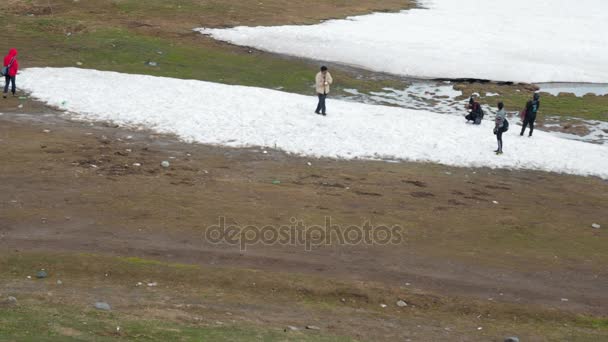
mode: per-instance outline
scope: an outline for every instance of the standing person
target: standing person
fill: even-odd
[[[7,72],[5,76],[5,85],[3,95],[4,98],[6,98],[8,93],[9,87],[9,83],[12,84],[11,90],[14,97],[15,96],[16,90],[16,76],[19,68],[19,64],[17,58],[17,54],[18,54],[17,50],[13,48],[9,51],[8,55],[4,57],[4,62],[3,66],[7,68]]]
[[[507,131],[509,123],[506,117],[506,112],[504,109],[504,105],[502,102],[498,102],[498,108],[499,110],[496,115],[494,133],[497,137],[498,147],[494,152],[498,155],[503,154],[503,142],[502,137],[503,133]]]
[[[326,115],[326,98],[329,93],[331,84],[333,83],[333,79],[326,66],[322,66],[320,72],[316,76],[316,90],[319,100],[317,108],[315,111],[316,114],[320,114],[324,116]]]
[[[531,137],[533,133],[535,120],[536,120],[537,113],[540,107],[539,93],[535,93],[532,99],[527,102],[521,131],[520,136],[523,136],[528,125],[530,126],[529,137]]]

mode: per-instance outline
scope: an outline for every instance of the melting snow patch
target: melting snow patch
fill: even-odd
[[[372,70],[402,75],[435,78],[468,78],[530,82],[608,82],[608,69],[605,65],[605,57],[608,53],[608,46],[604,32],[608,32],[608,2],[604,0],[585,0],[581,1],[559,0],[545,1],[511,0],[482,1],[476,0],[423,0],[418,2],[424,7],[396,13],[380,13],[324,22],[317,25],[262,27],[239,27],[228,29],[194,29],[215,39],[278,53],[361,66]]]
[[[174,133],[186,141],[239,147],[254,146],[272,146],[288,152],[302,155],[351,159],[404,160],[420,162],[433,162],[457,166],[544,170],[582,175],[593,175],[608,179],[608,150],[606,146],[561,139],[544,132],[537,132],[532,139],[520,138],[516,128],[504,134],[505,154],[498,158],[492,151],[496,145],[492,120],[486,120],[480,125],[467,125],[462,117],[393,107],[355,103],[330,99],[328,103],[330,114],[326,118],[313,113],[316,102],[316,97],[292,94],[268,89],[218,84],[206,82],[72,68],[57,69],[47,68],[25,69],[21,76],[22,86],[35,98],[62,109],[66,109],[83,119],[90,120],[110,121],[124,126],[149,128],[161,133]]]

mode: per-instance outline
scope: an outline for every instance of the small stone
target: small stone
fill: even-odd
[[[142,166],[141,165],[140,163],[133,163],[133,166],[138,167]]]
[[[321,330],[321,328],[317,326],[312,325],[308,325],[307,324],[306,329],[311,330]]]
[[[111,309],[110,305],[108,303],[102,302],[96,302],[94,306],[96,309],[106,311],[110,311]]]
[[[163,161],[162,160],[161,165],[164,168],[168,168],[170,167],[170,163],[167,161]]]
[[[405,301],[401,300],[400,300],[396,302],[396,305],[399,307],[407,307],[408,305]]]
[[[148,61],[146,64],[149,66],[154,67],[158,66],[158,63],[153,61]]]
[[[600,226],[602,225],[596,223],[592,224],[592,228],[596,229],[600,229],[602,227]]]
[[[311,162],[307,162],[308,167],[309,166],[312,166],[312,163]]]
[[[150,282],[152,283],[148,283],[147,286],[150,287],[155,287],[159,285],[155,282]]]
[[[379,305],[383,308],[386,308],[388,306],[385,304],[381,304]]]
[[[56,284],[58,285],[62,285],[63,283],[61,280],[57,280]]]
[[[300,329],[294,326],[286,326],[288,327],[284,330],[285,332],[290,331],[297,331]]]
[[[143,283],[141,282],[139,282],[135,285],[138,287],[143,285]]]
[[[18,108],[22,109],[23,107],[23,105],[21,104],[17,106],[19,107]]]
[[[275,180],[271,183],[275,185],[280,185],[281,183],[281,181],[277,180]]]
[[[79,66],[82,66],[84,64],[81,62],[77,62],[75,63]]]
[[[499,204],[499,202],[497,201],[493,201],[493,204]]]
[[[478,327],[477,330],[479,331],[483,330],[483,327]]]
[[[561,301],[563,302],[567,302],[570,300],[566,298],[561,298]]]
[[[43,133],[50,133],[51,131],[47,129],[45,129],[44,128]]]
[[[263,152],[263,154],[267,154],[268,153],[265,149]]]
[[[503,341],[506,342],[518,342],[520,341],[518,337],[508,337]]]
[[[16,298],[12,296],[10,296],[3,300],[0,300],[0,307],[3,306],[14,306],[18,304]]]
[[[27,279],[32,279],[32,277],[31,276],[27,276]]]
[[[41,270],[36,273],[36,278],[41,279],[47,278],[48,276],[47,272],[45,270]]]

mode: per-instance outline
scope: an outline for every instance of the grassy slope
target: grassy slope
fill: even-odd
[[[582,97],[577,97],[573,94],[562,94],[559,96],[553,96],[547,93],[541,93],[541,107],[540,112],[541,118],[546,115],[568,117],[573,117],[585,119],[608,121],[608,95],[604,96],[597,96],[589,95]],[[464,83],[466,84],[458,84],[455,88],[463,91],[463,99],[468,97],[473,93],[477,93],[482,96],[481,103],[495,107],[498,101],[503,101],[507,110],[512,111],[517,111],[521,110],[532,96],[533,92],[529,87],[521,85],[473,84]],[[486,93],[496,93],[500,96],[485,97]]]
[[[13,13],[1,11],[0,19],[8,28],[0,32],[0,51],[15,46],[21,50],[21,61],[24,66],[76,66],[79,61],[83,67],[114,71],[206,80],[217,82],[273,88],[281,88],[289,92],[311,93],[314,74],[319,66],[309,61],[285,58],[218,43],[191,31],[193,27],[247,24],[271,24],[281,22],[313,23],[322,18],[336,16],[340,13],[358,14],[373,10],[394,10],[408,6],[408,1],[383,1],[381,6],[369,0],[353,5],[346,1],[316,2],[328,11],[314,11],[316,5],[296,2],[283,9],[279,7],[279,2],[284,8],[286,2],[278,1],[265,2],[265,7],[255,6],[251,2],[233,1],[218,1],[210,2],[188,1],[170,2],[162,1],[93,1],[76,3],[55,0],[53,15],[43,6],[26,6],[27,1],[16,1],[24,5],[14,8]],[[338,90],[342,88],[355,88],[368,91],[399,84],[396,80],[372,80],[369,74],[357,75],[346,72],[340,74]],[[151,67],[145,64],[148,60],[158,62],[158,67]],[[29,16],[30,12],[41,12],[44,14]]]
[[[105,341],[118,337],[128,340],[143,340],[162,341],[177,338],[184,341],[207,339],[231,341],[259,340],[270,341],[346,341],[350,339],[329,333],[324,324],[331,325],[331,321],[322,323],[323,332],[305,331],[284,333],[281,315],[267,312],[265,328],[246,323],[250,318],[241,316],[238,307],[244,306],[256,308],[253,315],[273,309],[273,305],[292,307],[295,313],[316,318],[347,316],[354,320],[364,319],[368,323],[394,316],[405,331],[422,322],[431,326],[450,326],[454,337],[467,335],[479,325],[484,327],[484,332],[475,332],[477,338],[486,339],[512,331],[531,338],[543,336],[549,341],[596,341],[607,336],[607,320],[573,315],[557,311],[490,302],[463,302],[459,300],[374,285],[351,284],[311,277],[232,269],[209,269],[177,264],[169,264],[134,258],[115,258],[92,255],[40,254],[11,253],[0,257],[0,264],[5,271],[0,276],[0,281],[17,289],[8,294],[19,297],[19,306],[8,307],[0,305],[1,339],[17,338],[21,341],[41,341],[41,335],[51,340],[64,339]],[[102,292],[119,304],[126,297],[137,297],[126,305],[117,305],[112,312],[99,312],[91,308],[91,298],[98,298]],[[212,309],[217,305],[234,313],[235,324],[218,325]],[[392,303],[397,298],[403,298],[418,308],[401,310],[392,306],[386,309],[380,309],[379,303]],[[182,312],[174,317],[159,318],[151,313],[153,308],[174,311],[179,306]],[[41,268],[49,270],[49,278],[42,280],[26,280],[26,275]],[[160,284],[157,288],[135,288],[134,284],[143,279],[155,280]],[[198,308],[181,305],[201,301],[207,309],[202,314]],[[427,332],[426,338],[437,339],[438,333]],[[21,288],[40,294],[26,295]],[[55,286],[56,279],[62,279],[63,285]],[[120,333],[115,332],[117,325],[121,327]]]

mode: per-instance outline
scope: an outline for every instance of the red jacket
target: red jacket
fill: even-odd
[[[4,57],[4,62],[3,66],[7,66],[11,64],[11,67],[9,68],[8,75],[12,77],[16,76],[19,69],[19,64],[16,57],[17,57],[18,52],[15,48],[11,49],[10,50],[8,55]],[[12,65],[11,62],[13,59],[14,58]]]

